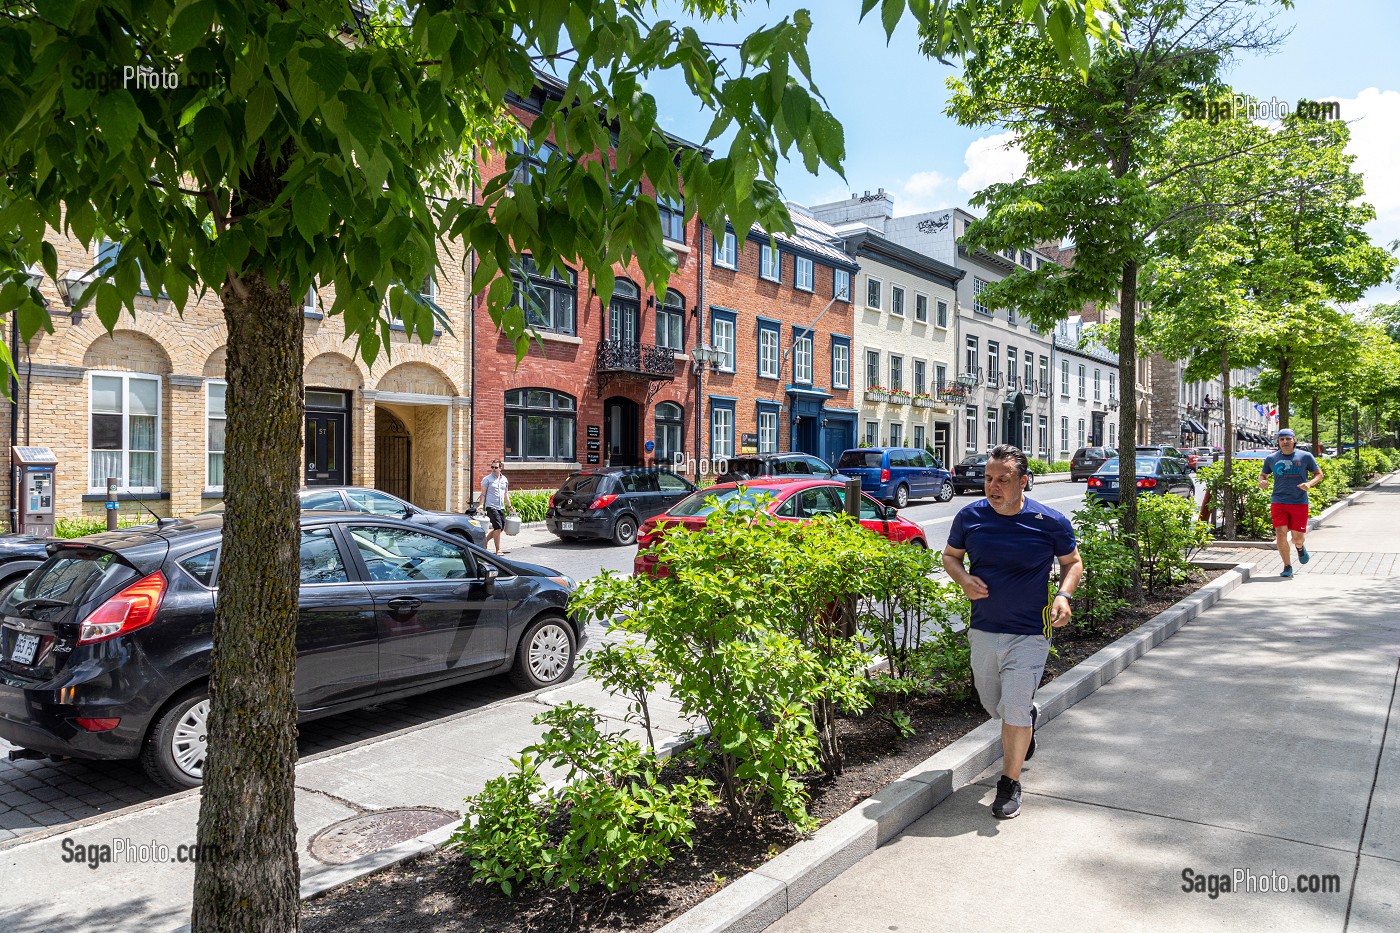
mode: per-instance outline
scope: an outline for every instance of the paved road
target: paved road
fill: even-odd
[[[0,739],[0,847],[27,834],[61,827],[160,797],[163,793],[135,762],[35,761],[6,762],[3,755],[12,747]],[[302,757],[341,747],[446,716],[484,706],[513,695],[514,689],[505,677],[495,677],[306,724],[301,729],[299,746]],[[630,573],[636,547],[618,547],[605,543],[564,543],[541,528],[532,528],[506,540],[508,557],[552,567],[583,581],[606,569]],[[974,499],[963,495],[945,504],[931,501],[915,503],[901,513],[926,528],[931,549],[943,548],[953,515]],[[1043,484],[1032,492],[1032,498],[1070,514],[1083,504],[1085,486],[1059,482]],[[592,633],[595,646],[601,639],[602,631]]]

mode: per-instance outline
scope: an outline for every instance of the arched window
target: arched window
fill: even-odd
[[[575,333],[577,293],[577,275],[565,266],[552,269],[546,274],[540,271],[531,256],[523,255],[512,270],[514,285],[512,304],[523,310],[527,323],[536,329],[571,335]]]
[[[638,341],[638,321],[640,313],[640,293],[636,284],[626,279],[616,279],[609,307],[609,325],[607,337],[609,341],[629,345],[636,345]]]
[[[526,460],[575,462],[576,404],[574,396],[540,387],[507,391],[505,395],[505,457],[509,460]]]
[[[667,289],[663,304],[657,314],[657,346],[669,349],[677,353],[684,352],[684,331],[685,309],[684,297],[678,292],[672,289]]]
[[[662,402],[655,407],[655,441],[656,445],[655,458],[659,461],[673,461],[673,455],[683,451],[683,410],[679,404],[672,402]]]

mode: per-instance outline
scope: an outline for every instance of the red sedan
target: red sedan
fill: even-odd
[[[668,511],[645,521],[638,533],[638,552],[634,562],[634,575],[666,576],[666,567],[659,566],[650,546],[659,539],[663,530],[658,527],[664,522],[696,529],[703,528],[714,507],[706,501],[713,496],[723,508],[734,509],[754,504],[762,494],[771,497],[764,510],[777,518],[800,521],[822,514],[844,512],[845,485],[831,481],[799,478],[766,478],[747,482],[718,484],[698,491],[675,505]],[[898,515],[895,511],[862,492],[859,520],[862,526],[895,542],[927,548],[927,538],[921,526]]]

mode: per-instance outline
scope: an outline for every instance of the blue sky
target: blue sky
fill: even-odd
[[[943,115],[947,78],[954,70],[919,55],[911,21],[906,18],[888,46],[875,14],[860,23],[857,0],[796,3],[754,4],[742,21],[701,26],[702,36],[717,41],[733,41],[800,8],[810,9],[814,24],[809,44],[816,84],[846,131],[846,180],[830,172],[812,177],[798,162],[783,168],[778,179],[786,197],[802,203],[818,203],[883,188],[892,195],[897,216],[949,206],[965,206],[969,194],[988,182],[1015,177],[1021,164],[993,128],[965,129]],[[1351,120],[1357,167],[1366,177],[1368,197],[1380,215],[1370,231],[1375,241],[1387,244],[1400,238],[1400,51],[1400,2],[1391,0],[1299,0],[1293,10],[1278,9],[1278,26],[1294,29],[1279,52],[1271,56],[1240,59],[1228,76],[1236,87],[1263,100],[1340,99],[1344,119]],[[699,141],[709,128],[709,117],[691,109],[687,91],[678,83],[653,85],[669,131]],[[1372,302],[1400,300],[1400,290],[1388,285],[1367,295]]]

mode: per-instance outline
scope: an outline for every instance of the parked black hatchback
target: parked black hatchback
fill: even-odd
[[[207,516],[54,543],[50,557],[0,603],[0,736],[23,750],[46,755],[96,759],[139,759],[153,778],[167,787],[194,787],[202,781],[211,648],[223,518]],[[509,670],[518,684],[531,688],[560,683],[571,674],[582,631],[565,611],[574,581],[547,568],[503,560],[438,530],[367,514],[303,512],[301,517],[300,596],[295,687],[301,720],[311,719]]]
[[[619,545],[635,544],[639,524],[649,518],[662,513],[697,489],[696,485],[665,469],[645,467],[590,470],[572,474],[550,500],[546,515],[546,526],[549,531],[565,540],[588,538],[608,539]]]

